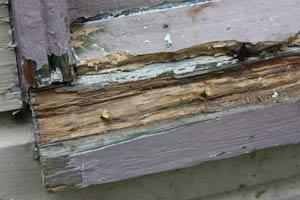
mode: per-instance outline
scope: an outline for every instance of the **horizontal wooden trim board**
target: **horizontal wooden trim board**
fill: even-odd
[[[254,0],[250,2],[245,0],[196,1],[170,1],[163,5],[156,1],[135,13],[135,8],[147,5],[151,1],[112,1],[110,5],[101,0],[81,1],[67,2],[67,8],[79,16],[86,16],[70,26],[70,41],[76,64],[74,71],[76,75],[75,81],[67,85],[53,85],[47,88],[31,90],[30,99],[36,127],[36,140],[43,169],[44,183],[49,191],[58,191],[68,188],[82,188],[91,185],[118,181],[130,178],[194,165],[211,160],[220,159],[274,146],[300,142],[299,104],[300,92],[300,26],[298,22],[300,18],[299,0]],[[113,13],[120,12],[124,14],[102,15],[107,9]]]
[[[218,66],[222,71],[206,72],[207,68],[201,69],[201,64],[196,68],[197,63],[191,62],[192,74],[186,73],[182,77],[170,76],[158,73],[158,77],[147,80],[133,81],[126,83],[108,85],[103,88],[91,87],[89,92],[87,86],[78,90],[74,86],[75,91],[68,91],[68,87],[41,92],[32,96],[32,106],[38,119],[37,123],[39,128],[39,143],[44,144],[91,135],[101,134],[122,129],[147,126],[156,123],[173,120],[199,113],[209,113],[222,111],[241,106],[264,104],[270,104],[280,101],[285,101],[289,98],[299,96],[300,80],[300,57],[289,57],[244,66],[244,69],[230,71],[230,67],[235,68],[236,65],[228,65],[229,72],[216,62],[212,62],[210,67]],[[185,63],[181,63],[180,67],[184,67]],[[160,65],[161,69],[166,66]]]
[[[290,144],[295,144],[300,142],[299,132],[300,128],[300,106],[298,101],[290,104],[277,105],[267,108],[248,111],[232,114],[205,122],[196,123],[176,129],[162,132],[158,134],[154,135],[137,138],[120,144],[116,144],[93,150],[69,155],[58,158],[48,159],[44,163],[44,180],[46,185],[50,191],[58,191],[70,187],[80,188],[95,184],[100,184],[117,181],[148,174],[196,165],[202,162],[236,156],[242,154],[269,147]]]
[[[0,62],[0,112],[15,110],[22,108],[23,104],[21,97],[21,91],[19,87],[18,75],[18,71],[16,61],[16,56],[14,51],[14,47],[10,22],[8,3],[7,1],[0,1]]]

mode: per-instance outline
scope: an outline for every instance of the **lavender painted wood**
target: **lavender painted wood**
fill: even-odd
[[[200,122],[192,124],[158,134],[137,138],[133,140],[81,153],[71,155],[53,160],[60,168],[44,170],[44,179],[46,186],[54,186],[65,185],[73,187],[85,187],[90,185],[108,183],[149,174],[196,165],[209,160],[216,160],[235,156],[251,152],[258,149],[264,149],[270,147],[291,144],[296,144],[300,142],[300,103],[298,102],[272,106],[267,108],[240,112],[225,116],[221,118],[204,122]]]
[[[299,18],[298,0],[279,1],[281,0],[269,1],[256,0],[251,2],[251,7],[248,8],[248,1],[227,0],[223,1],[210,2],[203,5],[167,10],[145,12],[136,16],[131,16],[93,23],[88,26],[104,27],[104,33],[97,34],[91,38],[99,48],[88,49],[79,58],[94,58],[115,51],[128,51],[134,54],[152,53],[163,51],[172,51],[211,41],[222,40],[236,40],[248,42],[256,42],[268,40],[273,40],[277,41],[287,38],[288,34],[299,32],[299,23],[296,23]],[[146,0],[142,1],[124,1],[116,0],[109,3],[103,0],[83,1],[63,1],[53,0],[49,1],[33,0],[24,1],[18,0],[12,0],[16,38],[18,45],[18,61],[21,68],[22,82],[25,87],[32,85],[28,79],[36,79],[39,86],[46,86],[52,83],[52,73],[56,74],[56,66],[49,67],[48,56],[52,54],[56,56],[69,55],[70,51],[69,42],[69,18],[74,19],[70,11],[79,12],[95,13],[105,10],[121,9],[123,5],[129,8],[140,7],[147,5],[159,5],[163,2],[157,0],[153,1]],[[170,48],[166,48],[164,37],[170,33],[173,44]],[[173,0],[168,3],[182,3],[191,1]],[[65,77],[71,77],[69,75],[59,78],[58,82],[63,82]],[[71,69],[65,71],[70,74]],[[144,41],[150,41],[147,45]],[[247,12],[243,9],[247,7]],[[71,78],[67,78],[68,83]],[[30,74],[33,78],[26,75]],[[78,14],[80,16],[85,14]]]
[[[60,56],[66,53],[69,49],[69,26],[68,28],[69,21],[67,13],[67,6],[65,1],[52,0],[48,1],[34,0],[23,1],[19,0],[12,0],[13,11],[13,15],[15,19],[14,25],[18,42],[21,42],[18,46],[20,52],[25,59],[30,59],[37,62],[37,66],[40,66],[48,64],[48,55],[53,54]]]
[[[180,7],[164,10],[143,12],[132,15],[91,22],[85,24],[86,29],[96,28],[99,31],[88,36],[89,40],[94,42],[90,46],[78,49],[77,54],[81,60],[99,58],[110,53],[123,51],[135,55],[147,54],[163,52],[171,52],[209,42],[234,40],[238,41],[254,43],[268,41],[281,41],[286,39],[292,34],[299,32],[300,26],[298,22],[300,18],[300,0],[253,0],[250,2],[247,0],[221,0],[198,5]],[[168,34],[173,45],[167,46],[165,40]]]
[[[50,55],[51,54],[55,54],[57,56],[61,56],[65,54],[69,51],[70,47],[69,44],[70,38],[69,21],[69,17],[67,11],[67,5],[65,0],[46,0],[42,2],[44,2],[44,6],[45,20],[47,28],[48,46]]]
[[[18,46],[18,49],[22,57],[33,60],[37,62],[37,66],[41,66],[49,63],[47,58],[48,54],[46,30],[45,23],[44,15],[42,12],[43,6],[41,0],[31,0],[25,1],[17,0],[13,0],[12,3],[13,10],[12,11],[14,22],[13,22],[15,34]],[[27,12],[30,10],[32,12]]]
[[[70,38],[69,27],[69,23],[67,11],[67,6],[65,1],[53,0],[41,1],[43,0],[12,0],[12,14],[14,21],[13,23],[17,45],[18,61],[18,65],[20,66],[21,80],[22,84],[25,89],[32,86],[39,87],[48,86],[52,84],[52,82],[61,82],[66,81],[62,78],[56,78],[54,81],[52,75],[57,70],[57,66],[50,66],[49,60],[49,56],[53,55],[59,57],[69,54],[70,49],[69,42]],[[69,66],[63,66],[67,68]]]

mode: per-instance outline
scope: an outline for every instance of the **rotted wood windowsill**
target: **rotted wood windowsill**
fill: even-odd
[[[31,97],[32,107],[35,115],[40,153],[40,159],[44,167],[45,183],[49,190],[55,191],[67,187],[83,187],[93,184],[105,183],[151,173],[189,166],[205,161],[249,152],[257,149],[297,142],[299,138],[299,112],[297,100],[300,95],[300,63],[299,48],[284,42],[279,50],[274,55],[266,50],[262,55],[266,56],[239,59],[228,56],[201,56],[174,62],[152,64],[130,71],[119,71],[110,74],[110,79],[106,79],[106,73],[102,74],[82,76],[73,86],[52,89],[35,93]],[[149,70],[139,81],[126,73],[140,74],[140,70]],[[128,154],[131,150],[127,149],[129,144],[140,147],[135,152],[141,155]],[[168,138],[180,133],[180,138],[171,144]],[[157,137],[161,138],[149,146],[146,141]],[[205,151],[201,137],[210,147]],[[283,124],[278,122],[283,120],[289,131],[283,129]],[[157,156],[156,162],[149,162],[155,157],[146,157],[150,156]],[[152,77],[151,69],[159,73]],[[188,137],[191,144],[183,143]],[[256,126],[259,118],[262,127]],[[165,157],[165,151],[170,153],[170,157]],[[173,162],[176,156],[179,162]],[[193,152],[200,157],[193,157]],[[191,128],[195,126],[204,128]],[[240,142],[236,143],[234,137]],[[248,110],[254,110],[249,114]],[[110,158],[107,162],[104,158]],[[122,79],[117,78],[124,75]],[[141,145],[132,144],[136,142]],[[197,145],[191,142],[196,141]]]
[[[250,2],[243,0],[222,0],[179,5],[177,0],[172,8],[148,9],[123,15],[114,15],[110,17],[100,15],[73,20],[70,36],[72,50],[77,63],[75,67],[76,79],[68,85],[53,85],[47,88],[34,89],[30,95],[30,100],[36,127],[36,140],[43,169],[44,183],[49,191],[59,191],[68,188],[81,188],[96,184],[102,184],[159,172],[196,165],[206,161],[226,158],[273,146],[300,143],[300,111],[299,107],[300,89],[300,41],[298,20],[300,16],[299,0],[255,0]]]

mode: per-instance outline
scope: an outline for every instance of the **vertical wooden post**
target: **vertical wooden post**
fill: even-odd
[[[42,12],[43,5],[40,0],[12,0],[12,10],[14,33],[15,38],[17,45],[17,52],[18,64],[20,73],[20,77],[22,85],[26,90],[30,87],[36,87],[39,85],[49,85],[50,79],[50,74],[48,62],[48,53],[46,32],[44,22],[44,16]]]
[[[70,58],[71,54],[70,49],[70,30],[69,26],[70,24],[69,20],[67,4],[65,0],[43,0],[46,27],[48,43],[49,53],[49,65],[53,67],[56,72],[60,71],[63,77],[62,77],[64,82],[68,82],[72,81],[72,77]]]
[[[63,0],[11,0],[14,32],[15,38],[17,45],[18,64],[20,69],[20,76],[24,91],[31,87],[37,88],[49,86],[55,82],[67,82],[72,81],[71,70],[71,65],[69,61],[69,44],[70,36],[66,2]]]

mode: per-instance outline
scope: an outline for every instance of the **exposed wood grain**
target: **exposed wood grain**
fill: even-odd
[[[32,96],[31,103],[36,116],[39,129],[39,142],[44,144],[91,135],[100,134],[122,129],[145,126],[164,121],[168,121],[201,113],[207,113],[223,111],[242,106],[262,104],[270,104],[280,101],[287,101],[289,97],[296,97],[300,95],[299,85],[300,65],[299,56],[291,56],[264,60],[253,57],[254,63],[247,64],[247,59],[241,61],[226,57],[201,57],[174,62],[169,66],[165,63],[156,64],[157,66],[149,65],[144,72],[133,72],[127,76],[121,72],[111,73],[107,79],[101,75],[91,80],[84,81],[77,86],[68,87],[39,92]],[[287,49],[280,54],[298,54],[297,48]],[[103,118],[103,112],[109,112],[111,116],[108,120]],[[277,51],[275,55],[279,56],[281,51]],[[266,58],[273,55],[265,53]],[[165,70],[158,71],[156,68]],[[135,76],[140,74],[141,78]]]
[[[19,109],[23,106],[21,96],[20,87],[19,89],[18,73],[15,54],[13,45],[12,34],[10,23],[10,18],[8,12],[8,5],[7,1],[0,1],[0,62],[0,112]]]

